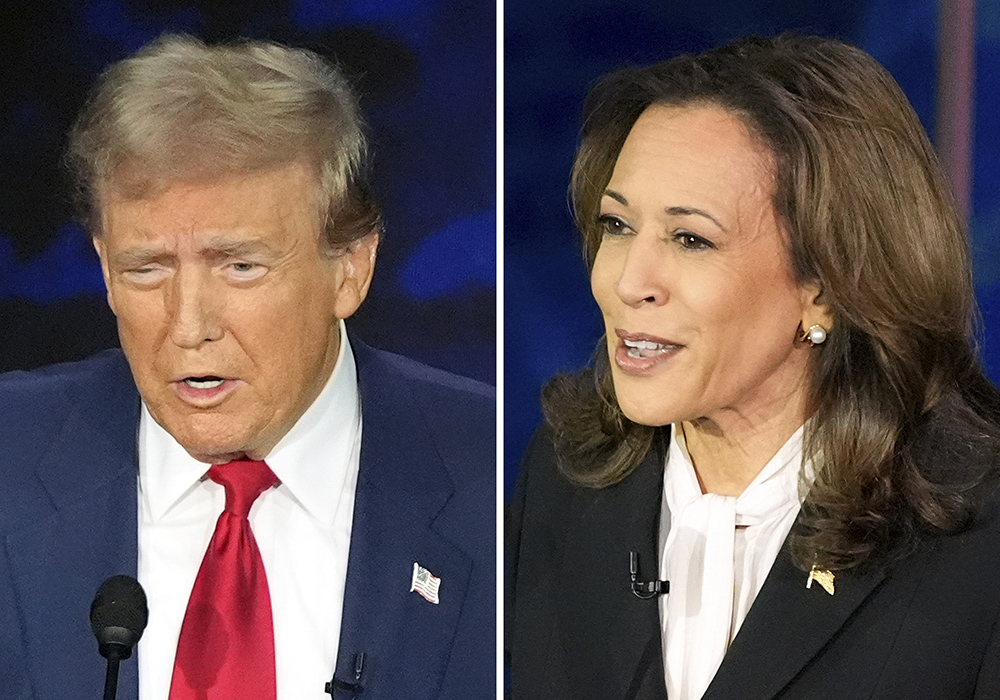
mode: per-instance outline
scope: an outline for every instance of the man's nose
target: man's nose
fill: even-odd
[[[173,342],[179,347],[193,349],[206,342],[216,340],[222,337],[222,328],[220,322],[220,301],[214,292],[210,272],[199,270],[180,270],[174,278],[170,293],[170,335]]]
[[[636,307],[645,304],[659,305],[665,303],[669,295],[665,281],[667,277],[663,242],[653,235],[644,236],[638,233],[632,239],[622,261],[620,273],[615,284],[615,292],[626,305]]]

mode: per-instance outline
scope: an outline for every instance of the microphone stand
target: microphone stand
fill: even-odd
[[[104,700],[116,700],[116,695],[119,675],[120,651],[117,646],[113,646],[108,650],[107,659],[107,668],[104,692]]]

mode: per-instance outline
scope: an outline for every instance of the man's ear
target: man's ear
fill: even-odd
[[[107,291],[107,301],[113,313],[117,316],[111,288],[110,273],[106,247],[103,241],[97,237],[93,237],[92,243],[99,258],[106,289]]]
[[[335,316],[340,319],[348,318],[357,310],[367,295],[374,271],[379,237],[375,231],[347,245],[348,246],[336,255],[335,263],[339,268],[340,277],[335,294],[334,305]]]

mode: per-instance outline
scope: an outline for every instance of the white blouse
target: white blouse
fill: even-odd
[[[702,492],[679,425],[673,426],[665,471],[660,533],[660,577],[670,581],[670,594],[660,597],[659,604],[667,693],[670,700],[699,700],[708,687],[756,597],[793,524],[805,495],[799,487],[803,463],[803,427],[798,429],[738,498]]]

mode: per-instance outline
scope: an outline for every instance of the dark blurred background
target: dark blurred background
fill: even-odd
[[[588,88],[599,76],[623,65],[654,63],[680,53],[700,51],[749,34],[773,35],[788,30],[836,37],[861,46],[887,67],[908,95],[932,139],[935,135],[939,25],[938,0],[836,0],[832,2],[804,2],[800,0],[506,0],[504,7],[504,392],[505,492],[509,500],[521,453],[541,416],[537,401],[541,385],[556,372],[577,369],[588,362],[602,329],[567,204],[567,183],[578,134],[580,109]],[[971,226],[975,256],[975,279],[984,321],[982,357],[995,383],[1000,379],[1000,115],[1000,1],[980,0],[975,20],[975,86]]]
[[[113,317],[105,306],[100,270],[85,233],[73,221],[68,187],[60,167],[66,133],[96,75],[109,63],[127,56],[164,31],[187,32],[208,40],[259,38],[310,48],[337,61],[355,81],[370,128],[375,191],[384,211],[386,229],[370,297],[350,324],[351,332],[373,345],[412,356],[433,365],[495,384],[496,132],[495,3],[476,0],[33,0],[16,0],[0,4],[0,347],[0,371],[80,358],[118,343]]]

